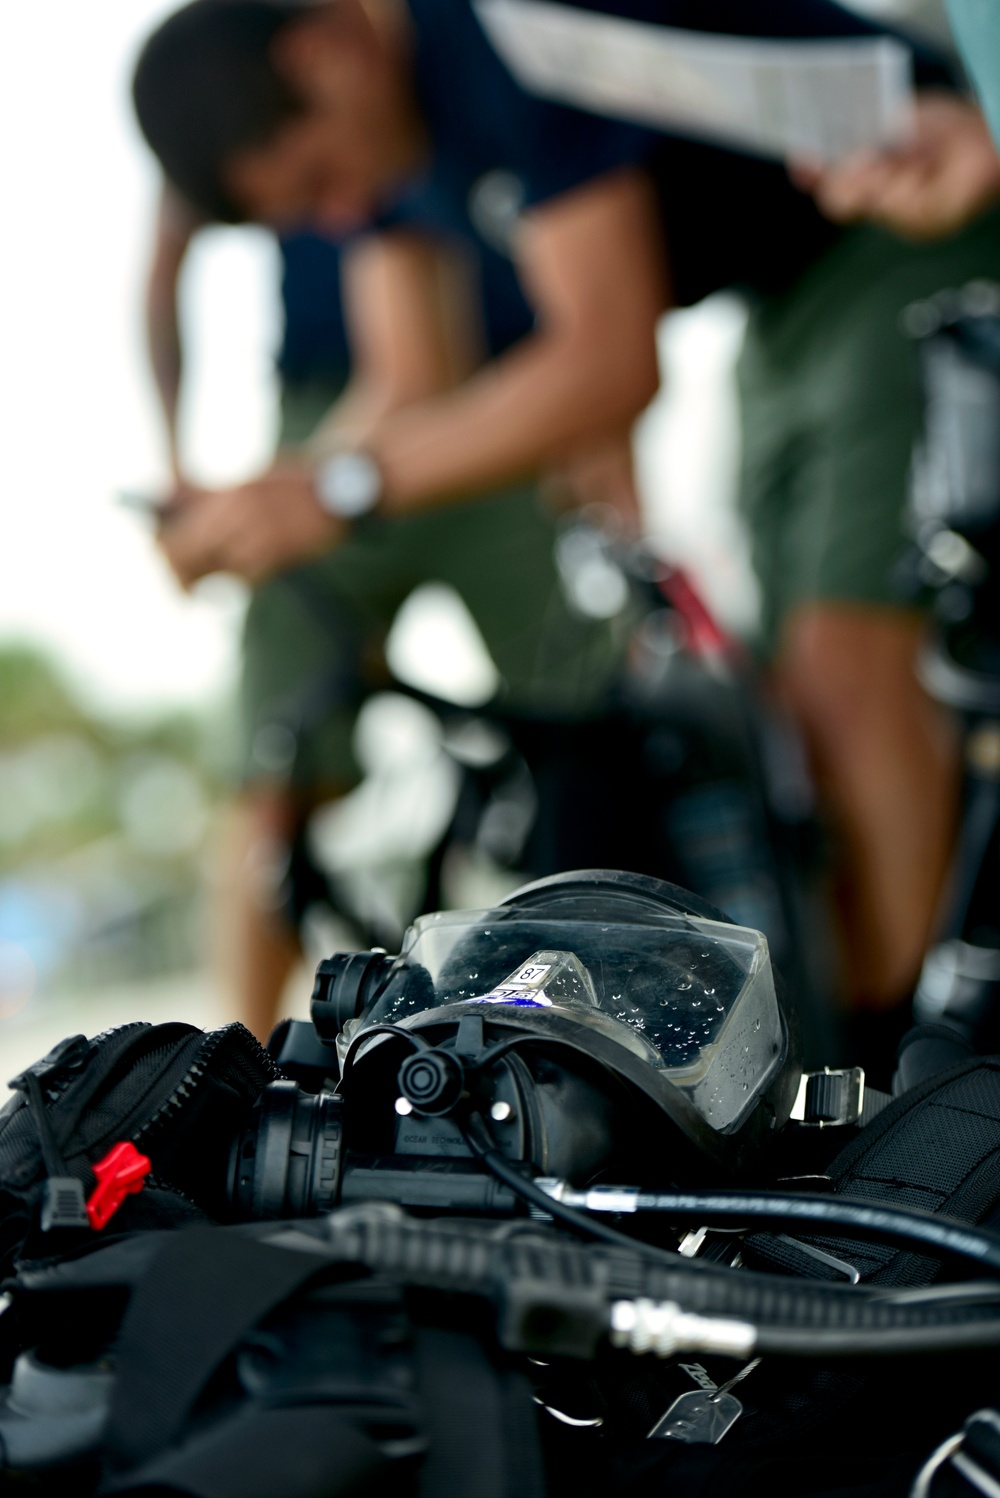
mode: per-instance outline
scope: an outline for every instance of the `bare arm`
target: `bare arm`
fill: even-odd
[[[175,480],[181,478],[177,428],[177,415],[183,367],[183,359],[178,317],[177,294],[181,269],[191,240],[202,221],[168,187],[163,188],[158,209],[154,246],[146,282],[145,321],[148,354],[166,429],[170,461]]]
[[[518,269],[538,317],[538,331],[457,388],[386,417],[372,434],[371,445],[383,472],[388,510],[418,508],[453,493],[484,487],[536,470],[585,442],[628,425],[652,397],[658,384],[654,328],[666,301],[664,258],[652,190],[642,174],[628,169],[577,190],[530,214],[521,231]]]
[[[365,238],[345,253],[342,265],[343,296],[351,349],[352,375],[350,385],[308,446],[314,457],[321,457],[338,448],[366,445],[379,424],[393,412],[451,389],[478,361],[467,331],[464,303],[469,300],[461,258],[425,236],[407,231],[393,231]]]
[[[409,291],[394,301],[403,283],[388,273],[392,260],[373,258],[358,271],[368,292],[349,298],[362,323],[358,348],[372,405],[353,423],[350,440],[363,440],[380,462],[385,481],[384,509],[403,511],[542,469],[575,451],[621,433],[656,392],[655,326],[665,301],[664,265],[651,189],[641,174],[627,170],[594,183],[536,211],[524,226],[520,250],[521,274],[538,316],[538,332],[458,385],[448,347],[427,294],[429,282],[408,258]],[[177,575],[187,583],[212,570],[228,570],[253,580],[337,545],[346,525],[323,511],[316,498],[310,465],[301,463],[277,468],[253,483],[207,495],[163,539]]]
[[[342,264],[344,302],[351,346],[352,376],[349,388],[307,447],[308,462],[293,452],[283,455],[268,475],[236,489],[202,494],[162,532],[163,547],[180,579],[186,583],[211,570],[230,570],[255,579],[278,566],[330,549],[345,527],[318,508],[312,488],[311,469],[316,460],[338,449],[366,444],[381,422],[397,410],[450,391],[479,359],[460,308],[466,297],[462,265],[439,243],[409,232],[395,231],[367,238],[349,251]]]

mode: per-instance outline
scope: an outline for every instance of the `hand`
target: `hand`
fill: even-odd
[[[347,523],[324,512],[316,498],[309,468],[286,462],[249,483],[221,490],[185,490],[177,499],[159,533],[160,546],[184,588],[213,572],[230,572],[254,584],[274,573],[332,549],[346,534]]]
[[[930,93],[918,96],[913,133],[899,147],[859,152],[831,166],[805,162],[790,163],[790,174],[797,185],[812,194],[823,213],[838,223],[866,219],[915,240],[934,239],[957,231],[1000,197],[1000,160],[981,111],[971,102],[952,94]]]

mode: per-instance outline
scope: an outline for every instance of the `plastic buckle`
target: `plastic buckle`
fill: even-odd
[[[987,1498],[995,1498],[1000,1489],[1000,1414],[992,1408],[982,1408],[968,1417],[962,1430],[944,1440],[930,1456],[918,1473],[910,1490],[910,1498],[933,1498],[936,1476],[948,1465],[972,1492]],[[955,1491],[953,1483],[949,1491]]]
[[[61,1229],[87,1229],[90,1221],[85,1202],[82,1182],[74,1177],[49,1177],[44,1184],[40,1218],[40,1226],[43,1233]]]
[[[804,1073],[801,1078],[797,1095],[790,1114],[790,1120],[807,1127],[839,1127],[857,1123],[864,1107],[865,1087],[865,1073],[862,1067],[836,1069],[824,1068],[821,1072]]]
[[[125,1141],[115,1145],[102,1160],[93,1165],[92,1169],[98,1183],[86,1203],[86,1212],[91,1228],[96,1231],[102,1230],[119,1208],[127,1195],[141,1192],[146,1177],[153,1167],[149,1158],[139,1153],[131,1142]]]

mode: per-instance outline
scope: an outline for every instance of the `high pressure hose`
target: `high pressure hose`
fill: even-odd
[[[870,1238],[928,1252],[973,1261],[979,1267],[1000,1274],[1000,1237],[975,1227],[951,1222],[921,1210],[880,1206],[843,1197],[763,1191],[647,1192],[635,1187],[596,1187],[577,1191],[560,1182],[547,1182],[544,1187],[514,1168],[489,1137],[484,1119],[473,1113],[464,1134],[469,1145],[490,1172],[537,1211],[544,1211],[581,1234],[659,1259],[676,1257],[597,1222],[585,1213],[656,1213],[677,1222],[737,1227],[753,1224],[780,1230],[808,1230],[826,1235]]]
[[[657,1213],[677,1222],[695,1222],[700,1226],[747,1226],[751,1223],[776,1230],[809,1231],[825,1235],[869,1238],[931,1253],[969,1260],[1000,1275],[1000,1238],[993,1233],[944,1219],[919,1209],[886,1207],[844,1197],[764,1191],[646,1192],[638,1188],[594,1188],[577,1192],[560,1184],[550,1187],[553,1198],[563,1205],[588,1212]]]

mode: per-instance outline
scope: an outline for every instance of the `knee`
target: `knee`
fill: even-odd
[[[272,837],[281,839],[290,835],[300,814],[296,799],[285,788],[263,784],[243,787],[234,799],[231,813],[233,822],[250,838]]]
[[[893,724],[911,726],[929,706],[917,679],[915,664],[922,628],[919,620],[891,610],[833,605],[800,611],[788,621],[775,669],[780,691],[807,734],[832,748],[844,749],[888,732]]]
[[[282,907],[291,846],[300,812],[293,799],[279,790],[253,787],[243,789],[231,806],[222,843],[222,866],[220,871],[223,884],[237,900],[247,901],[258,913],[275,912]]]

